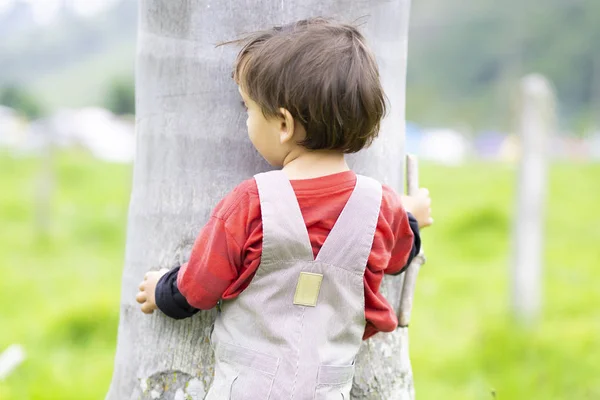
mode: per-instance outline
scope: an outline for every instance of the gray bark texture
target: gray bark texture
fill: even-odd
[[[383,84],[392,107],[383,124],[380,137],[371,148],[349,158],[354,169],[402,191],[404,108],[407,38],[410,0],[365,0],[307,1],[145,0],[140,2],[140,12],[136,76],[137,146],[128,224],[125,266],[122,281],[120,320],[113,378],[106,399],[111,400],[140,399],[203,399],[213,377],[213,354],[208,338],[215,316],[215,311],[201,312],[189,320],[174,321],[157,312],[150,316],[141,313],[134,297],[145,272],[185,261],[189,255],[195,237],[217,202],[241,181],[269,168],[248,141],[237,87],[231,78],[232,65],[237,49],[230,47],[215,48],[216,43],[237,37],[244,33],[312,16],[335,17],[345,21],[359,20],[369,43],[378,58]],[[357,370],[352,398],[357,399],[412,399],[414,395],[406,329],[400,329],[391,334],[380,334],[364,344],[357,361]],[[387,277],[382,284],[382,290],[392,304],[398,304],[403,278]]]
[[[541,305],[543,237],[543,225],[547,186],[547,144],[555,126],[555,101],[552,87],[546,78],[536,73],[523,78],[520,83],[521,99],[520,131],[521,151],[517,185],[516,214],[514,232],[514,247],[512,275],[512,301],[514,313],[518,320],[524,323],[532,323],[539,314]]]

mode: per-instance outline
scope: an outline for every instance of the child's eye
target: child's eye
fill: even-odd
[[[241,101],[241,104],[243,108],[244,108],[247,112],[248,108],[245,102],[243,101]]]

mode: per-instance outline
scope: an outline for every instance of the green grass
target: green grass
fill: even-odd
[[[456,168],[423,165],[420,181],[432,191],[436,224],[423,234],[428,260],[419,277],[411,328],[411,356],[419,400],[446,400],[493,399],[492,390],[500,400],[600,399],[600,294],[595,277],[600,257],[600,221],[597,205],[600,195],[600,165],[555,165],[551,170],[547,213],[543,311],[538,324],[528,328],[514,325],[509,312],[509,262],[513,201],[514,169],[498,164],[474,164]],[[56,158],[55,188],[50,209],[50,227],[46,233],[39,232],[35,203],[36,183],[42,167],[38,160],[0,155],[0,351],[13,342],[23,344],[29,358],[5,381],[0,383],[0,400],[45,399],[103,399],[111,377],[116,339],[131,167],[101,163],[79,153],[68,153]]]
[[[0,268],[2,279],[0,283],[0,350],[12,343],[20,343],[26,348],[28,360],[4,382],[0,382],[0,399],[101,399],[108,386],[112,371],[120,295],[120,280],[124,252],[126,213],[130,181],[130,167],[95,162],[80,153],[58,157],[56,164],[55,190],[50,209],[50,222],[49,232],[41,233],[37,228],[35,193],[41,166],[35,159],[15,159],[0,155]]]
[[[431,188],[436,225],[423,235],[429,261],[420,273],[411,329],[411,350],[416,387],[420,399],[492,399],[492,390],[498,399],[600,399],[600,382],[597,377],[600,372],[600,293],[596,280],[600,257],[600,220],[598,210],[600,165],[554,165],[550,173],[550,184],[546,209],[544,289],[544,306],[538,323],[530,327],[520,327],[510,318],[510,303],[509,270],[514,198],[514,169],[509,166],[481,164],[457,168],[424,167],[421,182]]]

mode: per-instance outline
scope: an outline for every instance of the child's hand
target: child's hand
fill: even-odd
[[[155,301],[155,290],[157,283],[163,275],[169,271],[169,269],[162,269],[158,271],[150,271],[146,273],[144,280],[140,283],[139,287],[139,291],[136,297],[136,301],[141,304],[141,311],[146,314],[151,314],[157,307]]]
[[[411,213],[418,221],[419,228],[423,228],[429,226],[433,223],[433,219],[431,217],[431,200],[428,189],[420,188],[416,195],[408,196],[404,195],[400,197],[406,211]]]

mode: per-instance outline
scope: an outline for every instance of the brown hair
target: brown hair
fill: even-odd
[[[337,150],[346,153],[354,153],[369,145],[378,134],[381,120],[386,113],[386,102],[374,56],[365,43],[364,37],[354,26],[320,18],[297,22],[265,31],[256,32],[242,39],[230,43],[242,44],[234,69],[234,78],[248,96],[260,106],[265,117],[279,116],[279,107],[287,109],[306,130],[306,139],[299,144],[311,150]]]

